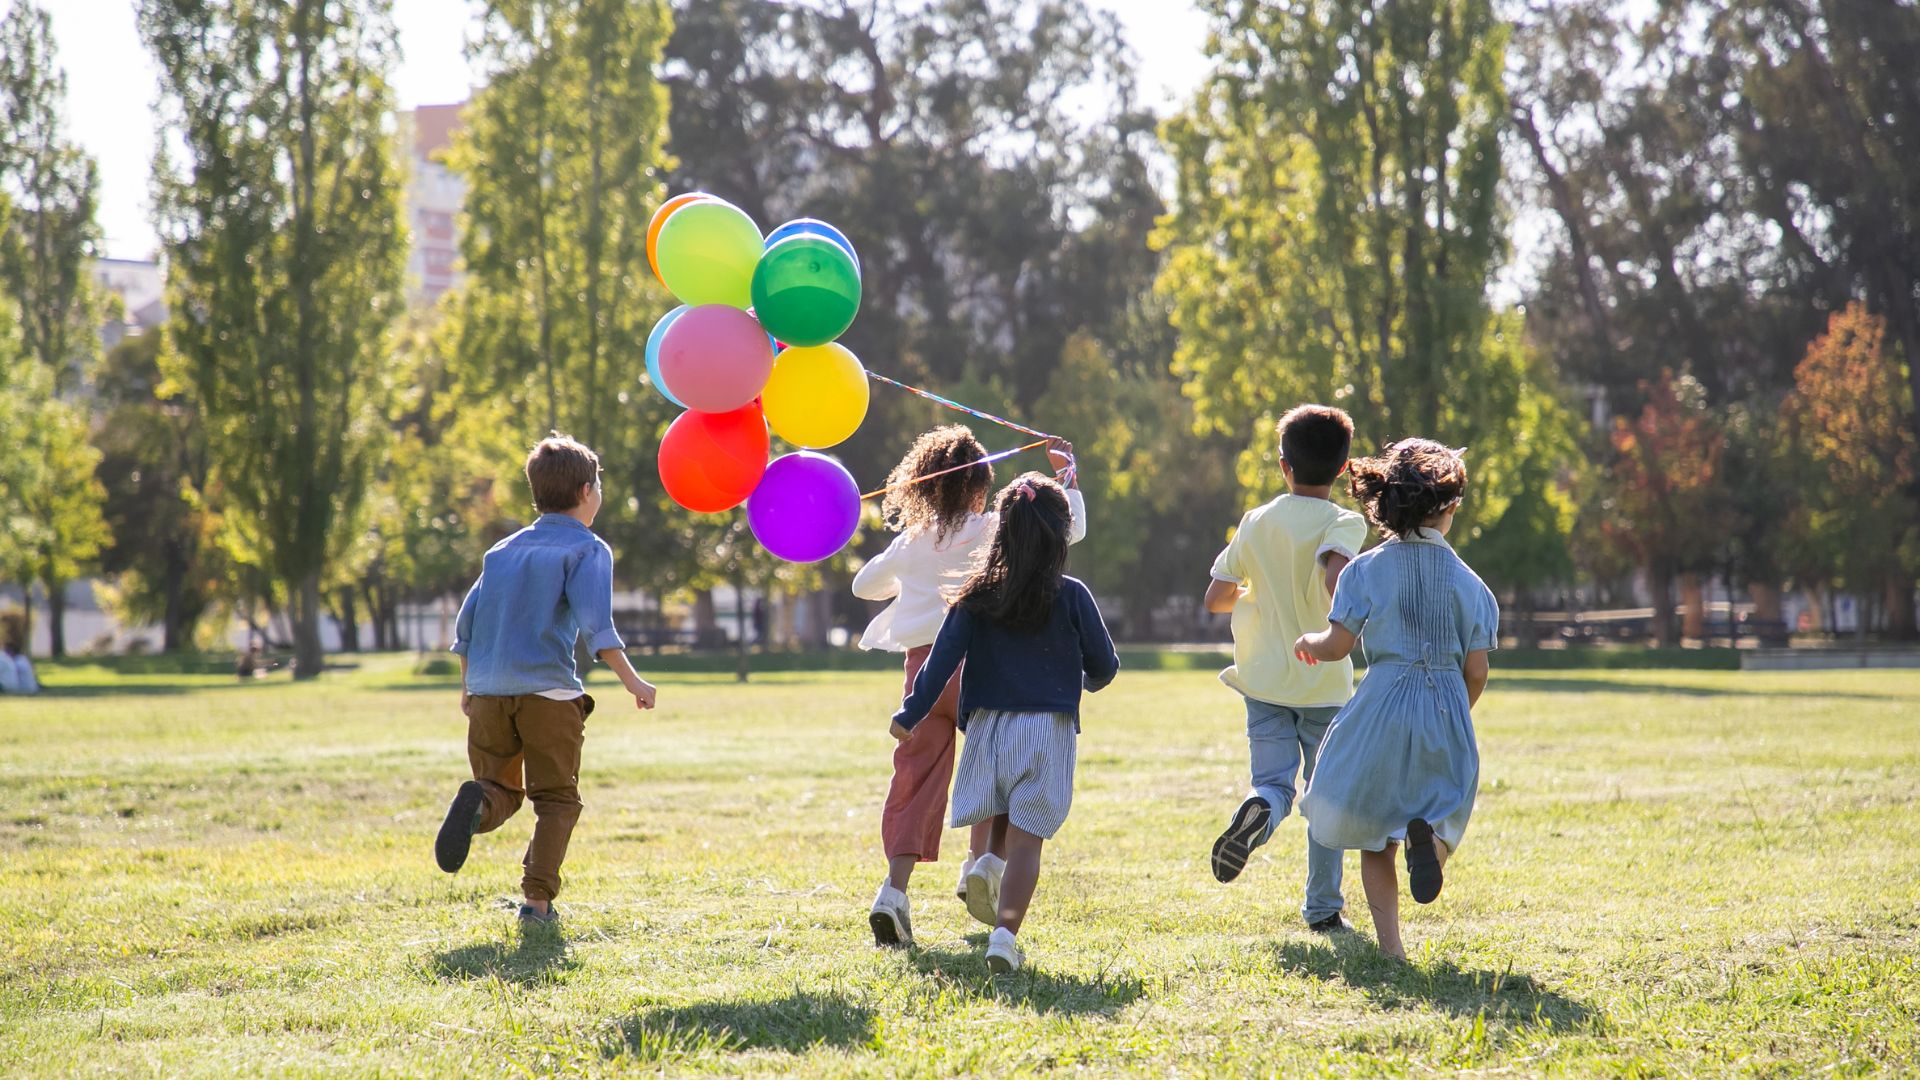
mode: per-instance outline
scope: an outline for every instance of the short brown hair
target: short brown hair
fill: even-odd
[[[526,459],[525,471],[532,493],[536,509],[543,513],[565,513],[579,505],[581,487],[595,481],[601,471],[598,455],[571,437],[554,431],[534,447]]]
[[[1353,431],[1352,419],[1344,410],[1328,406],[1309,404],[1296,407],[1282,417],[1277,426],[1282,459],[1290,466],[1296,483],[1312,486],[1331,484],[1348,461]]]

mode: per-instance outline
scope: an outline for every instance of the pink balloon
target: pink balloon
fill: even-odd
[[[692,307],[669,326],[658,349],[661,380],[672,396],[698,412],[727,413],[749,404],[760,394],[771,373],[774,355],[768,336],[753,317],[737,308],[719,303]]]

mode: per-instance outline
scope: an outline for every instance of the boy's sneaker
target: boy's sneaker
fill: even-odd
[[[965,902],[969,912],[977,921],[989,926],[997,926],[1000,889],[1005,863],[1002,858],[989,852],[981,855],[970,868],[965,878]]]
[[[472,838],[482,816],[485,801],[484,790],[478,781],[470,780],[462,783],[450,805],[435,842],[435,855],[437,863],[444,872],[453,873],[461,869],[469,854]]]
[[[964,902],[967,898],[967,880],[970,872],[976,861],[972,856],[963,859],[955,889],[955,896]]]
[[[910,920],[910,903],[906,894],[883,882],[875,899],[870,914],[870,923],[877,947],[904,947],[913,944]]]
[[[534,908],[531,904],[522,903],[518,910],[518,918],[523,926],[540,926],[556,924],[560,921],[561,916],[556,906],[549,902],[548,907],[544,912]]]
[[[1337,912],[1320,920],[1309,923],[1307,928],[1312,932],[1327,935],[1353,932],[1354,928],[1341,914]]]
[[[1272,818],[1272,806],[1263,798],[1257,795],[1247,798],[1236,811],[1227,828],[1214,843],[1211,856],[1211,869],[1217,881],[1227,883],[1234,881],[1244,869],[1255,842],[1267,828]]]
[[[986,962],[990,973],[997,975],[1007,974],[1020,970],[1024,965],[1024,956],[1013,933],[1003,927],[996,927],[989,935],[986,956]]]

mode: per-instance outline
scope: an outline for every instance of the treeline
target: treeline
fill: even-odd
[[[1205,2],[1211,74],[1171,117],[1142,108],[1118,21],[1081,0],[770,4],[757,0],[489,0],[472,51],[481,81],[447,161],[466,180],[462,284],[431,311],[404,302],[404,169],[392,122],[393,23],[382,0],[303,0],[248,8],[140,0],[140,29],[162,72],[157,190],[172,322],[99,355],[92,164],[59,130],[60,77],[42,12],[20,0],[5,11],[0,126],[7,304],[0,306],[0,568],[47,589],[96,573],[123,620],[163,625],[169,650],[218,638],[231,617],[288,627],[302,672],[318,671],[323,616],[355,647],[398,645],[398,610],[462,589],[487,545],[529,517],[517,460],[547,428],[570,431],[602,451],[609,492],[601,520],[622,587],[691,600],[706,626],[721,582],[768,591],[815,630],[862,616],[843,584],[860,551],[809,569],[767,559],[737,519],[678,512],[660,492],[652,456],[673,409],[640,382],[647,329],[672,304],[645,264],[645,224],[668,190],[711,190],[769,226],[805,214],[840,224],[862,253],[864,309],[845,341],[873,369],[1075,439],[1095,522],[1074,562],[1137,638],[1189,633],[1189,595],[1240,509],[1278,489],[1270,421],[1295,400],[1331,400],[1355,413],[1362,451],[1416,432],[1467,446],[1476,481],[1458,535],[1463,551],[1520,611],[1578,588],[1589,603],[1651,591],[1661,639],[1701,630],[1703,584],[1717,577],[1777,618],[1783,588],[1870,596],[1886,630],[1909,634],[1920,547],[1912,359],[1920,348],[1920,184],[1912,138],[1920,116],[1920,11],[1903,6],[1670,0],[1636,23],[1605,2],[1499,7],[1485,0]],[[878,481],[916,431],[953,416],[879,387],[870,417],[841,453],[858,478]],[[1526,264],[1513,254],[1515,219],[1547,227]]]

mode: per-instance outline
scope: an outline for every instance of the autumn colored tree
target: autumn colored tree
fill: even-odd
[[[1678,644],[1674,594],[1677,575],[1702,573],[1714,564],[1728,532],[1730,508],[1718,475],[1727,437],[1706,403],[1704,388],[1693,377],[1666,372],[1641,389],[1646,403],[1636,418],[1617,418],[1612,434],[1613,457],[1608,472],[1610,482],[1600,500],[1599,528],[1610,544],[1631,557],[1644,573],[1653,602],[1656,637],[1662,646]]]
[[[1795,387],[1784,409],[1794,447],[1817,481],[1806,494],[1806,524],[1817,546],[1830,553],[1840,582],[1863,600],[1878,593],[1886,604],[1889,632],[1906,638],[1913,635],[1915,579],[1920,563],[1920,504],[1913,493],[1920,474],[1920,449],[1914,434],[1914,404],[1905,367],[1886,347],[1887,321],[1857,302],[1832,315],[1826,333],[1813,342],[1795,371]]]

